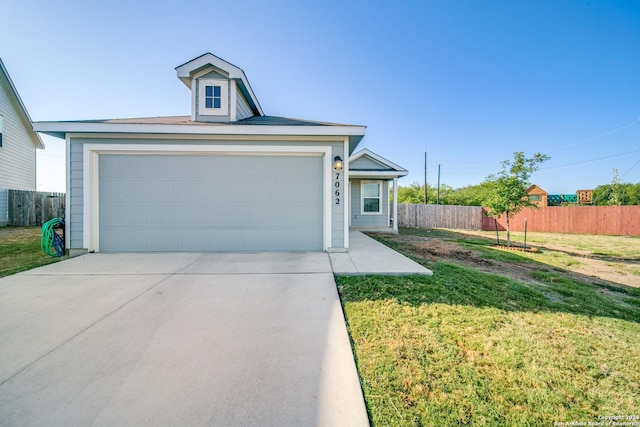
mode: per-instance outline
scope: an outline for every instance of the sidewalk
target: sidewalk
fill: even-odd
[[[341,275],[432,275],[431,271],[401,254],[358,231],[350,231],[349,240],[349,248],[348,252],[339,252],[329,253],[330,260],[334,274]]]

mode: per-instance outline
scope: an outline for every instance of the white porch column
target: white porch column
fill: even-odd
[[[393,230],[397,232],[398,230],[398,225],[397,221],[398,215],[397,216],[398,204],[398,178],[394,176],[393,181]]]

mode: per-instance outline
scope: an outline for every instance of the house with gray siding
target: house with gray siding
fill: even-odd
[[[39,135],[33,131],[32,123],[28,113],[1,59],[0,60],[0,226],[6,226],[8,219],[8,189],[27,190],[36,191],[36,149],[43,149],[44,145]]]
[[[191,114],[187,116],[35,123],[35,130],[67,140],[67,159],[66,244],[72,253],[103,251],[131,252],[144,251],[346,251],[349,246],[350,199],[349,186],[349,159],[364,136],[365,126],[320,122],[265,115],[243,70],[208,52],[176,68],[177,76],[191,92]]]
[[[363,149],[352,155],[349,159],[350,208],[349,219],[349,224],[351,228],[369,231],[386,231],[397,232],[397,221],[396,217],[398,193],[398,179],[408,174],[407,170],[369,150]],[[389,195],[393,190],[393,196]]]

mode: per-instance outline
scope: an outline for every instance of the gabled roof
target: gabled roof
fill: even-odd
[[[341,124],[272,116],[265,116],[248,82],[243,70],[210,53],[207,53],[177,67],[176,72],[181,81],[190,88],[194,79],[202,77],[212,72],[235,80],[239,89],[253,110],[253,116],[230,122],[214,122],[194,121],[191,116],[179,116],[70,121],[37,122],[33,125],[35,130],[58,138],[64,138],[69,134],[159,134],[175,136],[188,135],[199,135],[224,136],[233,135],[325,137],[348,137],[349,153],[353,152],[364,136],[366,127],[358,125]]]
[[[284,135],[307,136],[348,136],[350,151],[354,150],[363,137],[365,132],[366,126],[331,123],[271,116],[256,116],[235,122],[200,122],[192,121],[190,116],[170,116],[168,117],[157,117],[72,121],[37,122],[33,125],[35,130],[58,138],[65,138],[66,133],[124,133],[147,134],[194,135]]]
[[[367,149],[363,149],[349,157],[349,174],[353,177],[368,177],[389,178],[406,176],[409,172],[400,166]]]
[[[190,116],[162,116],[159,117],[125,118],[117,119],[103,119],[71,121],[52,122],[55,123],[64,123],[71,124],[75,123],[114,124],[149,124],[172,125],[214,126],[228,126],[249,125],[280,126],[325,126],[334,127],[338,126],[345,127],[358,127],[362,128],[363,126],[316,121],[274,116],[254,116],[234,122],[205,122],[193,121]],[[46,122],[37,122],[41,124]]]
[[[210,53],[206,53],[177,67],[176,68],[177,76],[185,85],[191,89],[192,85],[192,80],[200,75],[208,69],[214,70],[218,72],[222,71],[229,78],[235,80],[240,90],[249,104],[255,115],[264,115],[258,100],[253,91],[243,70],[236,66]]]
[[[533,193],[538,194],[543,194],[548,195],[548,193],[544,190],[538,186],[534,184],[535,185],[532,185],[526,189],[526,193],[529,194]]]
[[[38,134],[34,132],[31,119],[4,65],[0,57],[0,81],[7,89],[10,97],[13,99],[15,108],[23,123],[32,141],[36,148],[43,149],[45,148],[42,140]]]

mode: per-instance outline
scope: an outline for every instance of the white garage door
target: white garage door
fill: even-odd
[[[175,155],[99,154],[99,245],[101,251],[314,251],[323,249],[322,156],[298,155]]]

